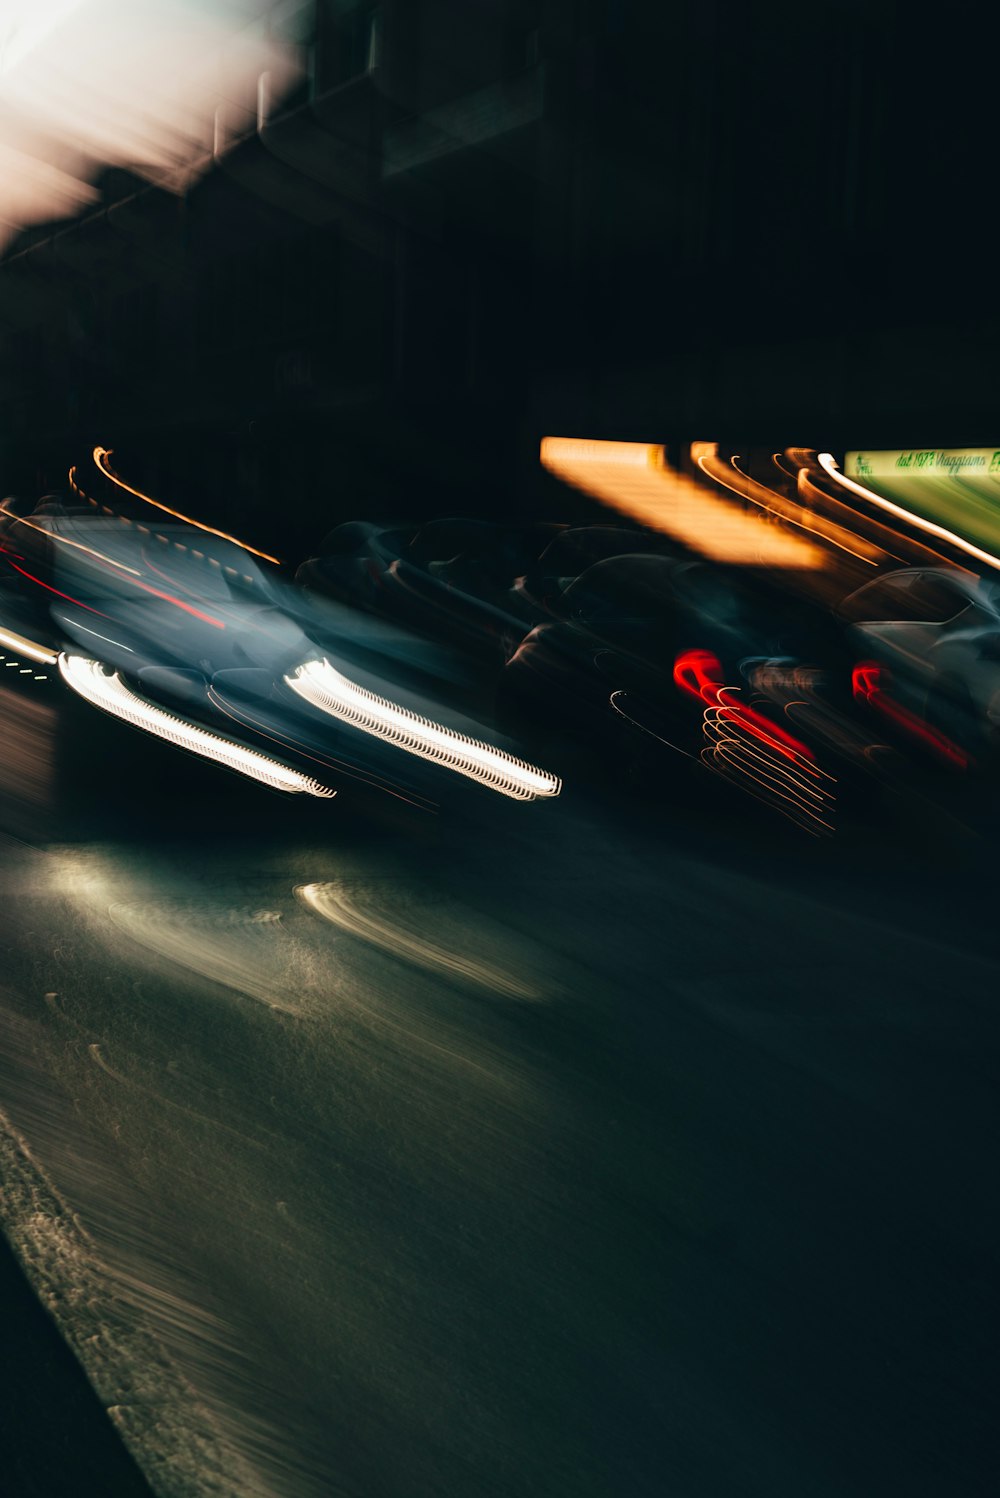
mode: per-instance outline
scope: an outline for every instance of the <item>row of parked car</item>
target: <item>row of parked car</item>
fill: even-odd
[[[352,523],[338,526],[297,573],[297,581],[316,597],[359,608],[476,662],[475,682],[491,695],[497,727],[568,773],[588,770],[655,780],[675,776],[680,753],[734,781],[813,831],[829,831],[843,790],[921,772],[989,777],[1000,745],[1000,581],[951,566],[884,569],[832,606],[809,587],[809,579],[693,559],[656,532],[617,523],[580,527],[448,519],[412,527]]]
[[[345,791],[357,798],[390,796],[429,810],[485,789],[521,801],[547,799],[559,794],[559,779],[509,752],[456,709],[441,707],[427,685],[456,675],[455,690],[467,683],[468,669],[458,652],[421,646],[410,634],[349,608],[318,607],[312,595],[226,537],[144,514],[138,503],[119,513],[67,506],[53,496],[34,507],[6,500],[0,507],[0,630],[15,647],[53,663],[71,693],[128,724],[271,788],[325,798]]]
[[[527,800],[557,793],[560,779],[613,778],[659,792],[708,769],[814,832],[832,831],[845,791],[902,782],[915,772],[990,786],[1000,738],[1000,581],[953,566],[885,567],[832,606],[808,576],[698,560],[656,532],[629,524],[494,523],[470,518],[436,519],[419,526],[353,522],[337,526],[291,580],[258,563],[234,542],[141,515],[67,506],[53,495],[37,505],[0,504],[0,609],[7,624],[78,660],[66,679],[74,690],[129,721],[156,711],[295,766],[321,790],[364,783],[419,799],[440,799],[414,758]]]

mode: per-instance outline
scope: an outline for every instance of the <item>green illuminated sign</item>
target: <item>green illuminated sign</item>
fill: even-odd
[[[843,471],[846,475],[860,479],[915,476],[952,477],[959,476],[980,477],[989,476],[1000,483],[1000,449],[912,449],[888,451],[850,451],[845,456]]]

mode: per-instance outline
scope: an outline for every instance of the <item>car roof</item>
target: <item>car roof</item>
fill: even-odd
[[[871,590],[911,578],[926,577],[948,585],[974,602],[1000,617],[1000,576],[995,580],[954,567],[944,566],[919,566],[893,569],[879,574],[845,596],[835,611],[840,614],[850,602],[862,597]]]

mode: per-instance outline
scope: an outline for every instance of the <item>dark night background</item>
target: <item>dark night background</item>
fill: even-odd
[[[116,447],[158,492],[181,485],[226,517],[282,515],[286,549],[356,512],[445,512],[536,513],[546,508],[536,443],[545,432],[664,441],[798,442],[824,445],[993,442],[998,324],[993,292],[989,185],[995,148],[987,49],[961,34],[928,36],[907,7],[888,3],[641,3],[637,0],[388,0],[380,6],[327,2],[303,22],[308,78],[181,198],[115,171],[103,178],[101,207],[70,223],[36,226],[9,244],[0,272],[0,428],[8,488],[63,485],[65,465],[97,440]]]
[[[997,445],[1000,326],[992,219],[998,129],[992,47],[943,13],[925,30],[908,4],[866,0],[318,0],[300,13],[304,80],[245,133],[224,134],[212,167],[180,197],[117,168],[99,177],[100,203],[72,220],[34,226],[9,239],[0,261],[0,487],[14,495],[66,490],[66,469],[101,442],[130,481],[297,563],[341,520],[463,514],[544,518],[589,510],[539,469],[538,440],[548,434],[681,444],[697,439],[774,446]],[[7,1492],[127,1494],[144,1488],[43,1311],[11,1289],[0,1394],[7,1406]],[[898,1255],[923,1228],[915,1207],[887,1232]],[[848,1151],[863,1176],[869,1144],[854,1137]],[[890,1468],[877,1469],[871,1494],[892,1492]],[[20,1273],[3,1252],[0,1280],[13,1287]],[[972,1266],[985,1283],[984,1249]],[[878,1197],[876,1168],[863,1190]],[[816,1207],[817,1240],[829,1224]]]

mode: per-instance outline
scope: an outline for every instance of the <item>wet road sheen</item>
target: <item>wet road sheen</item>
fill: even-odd
[[[0,864],[0,1110],[5,1233],[158,1494],[405,1495],[830,1495],[987,1493],[993,1412],[996,1216],[989,1184],[996,1130],[997,962],[922,916],[885,880],[881,899],[790,842],[755,861],[716,825],[701,834],[682,810],[647,821],[573,798],[526,808],[482,798],[465,817],[396,821],[358,816],[340,801],[302,810],[212,771],[196,772],[180,793],[146,779],[174,759],[152,756],[109,776],[104,740],[76,742],[74,800],[35,835],[4,836]]]

